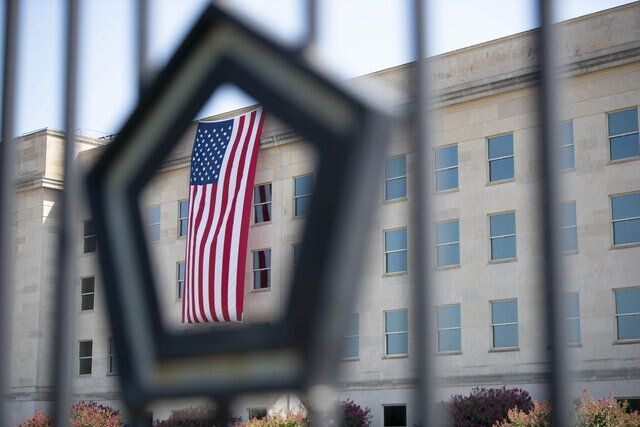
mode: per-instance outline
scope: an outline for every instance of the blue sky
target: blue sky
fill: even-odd
[[[81,0],[80,60],[78,129],[84,134],[98,136],[117,131],[135,104],[136,88],[133,47],[134,23],[132,0]],[[319,0],[318,56],[321,64],[338,77],[349,78],[411,61],[409,48],[410,0]],[[61,128],[63,9],[63,0],[21,0],[18,97],[16,124],[16,135],[46,127]],[[435,55],[530,29],[535,26],[532,0],[433,0],[432,4],[430,52]],[[151,0],[150,31],[150,56],[154,67],[162,67],[207,2],[203,0]],[[223,2],[284,43],[296,43],[304,33],[304,0],[228,0]],[[562,0],[558,2],[557,19],[563,20],[631,2],[627,0]],[[240,107],[250,101],[232,88],[218,92],[198,115],[203,116]]]

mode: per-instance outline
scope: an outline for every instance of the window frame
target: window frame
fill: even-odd
[[[184,289],[186,274],[186,261],[177,261],[176,264],[176,300],[179,301],[183,300],[184,296]],[[180,266],[182,263],[183,267],[183,277],[181,281],[180,277]],[[180,291],[182,288],[182,296]]]
[[[359,360],[360,354],[360,313],[350,313],[349,316],[356,316],[358,323],[357,334],[355,335],[344,335],[344,339],[351,338],[357,338],[358,345],[357,346],[357,355],[355,356],[341,357],[342,362],[343,361],[348,361]]]
[[[299,175],[293,177],[293,218],[305,218],[308,214],[302,215],[298,215],[297,202],[298,199],[308,197],[313,198],[313,192],[301,195],[296,195],[296,180],[299,179],[310,176],[312,177],[312,186],[315,190],[315,173],[309,173],[307,174]]]
[[[78,365],[77,376],[91,376],[93,373],[93,339],[83,339],[78,341]],[[80,352],[82,343],[91,343],[91,352],[90,356],[81,356]],[[81,360],[90,360],[90,368],[88,373],[81,373]]]
[[[434,193],[437,194],[445,194],[443,193],[458,191],[460,188],[459,161],[459,143],[450,144],[436,147],[433,148],[434,176]],[[453,147],[453,146],[457,147],[457,161],[455,166],[450,166],[441,168],[437,168],[436,159],[437,151],[443,149],[447,149]],[[453,169],[458,169],[457,185],[455,187],[441,190],[437,190],[437,173],[443,171],[450,170]]]
[[[146,211],[147,215],[146,218],[147,222],[146,223],[147,233],[149,237],[149,241],[153,244],[161,241],[161,204],[157,204],[153,205],[146,206]],[[159,218],[158,222],[153,223],[149,222],[149,211],[154,208],[159,208]],[[150,233],[150,229],[156,225],[158,226],[158,239],[152,239]]]
[[[617,305],[616,296],[617,291],[624,291],[638,289],[640,290],[640,286],[631,286],[627,287],[616,288],[612,289],[613,299],[614,326],[614,344],[631,344],[640,343],[640,337],[636,338],[621,339],[619,336],[618,318],[621,316],[640,316],[640,311],[631,313],[618,314],[618,309]]]
[[[83,254],[95,253],[97,245],[97,240],[95,232],[95,220],[92,218],[88,218],[90,219],[83,220]],[[94,233],[92,234],[86,234],[87,223],[93,223],[93,227]],[[88,239],[93,239],[93,250],[87,251],[86,248],[87,243],[86,243]]]
[[[383,310],[383,348],[384,352],[383,354],[383,358],[405,358],[409,357],[409,338],[408,333],[409,325],[408,308],[402,308],[404,309],[399,309]],[[405,334],[407,342],[407,353],[397,354],[388,354],[387,336],[392,334],[395,335],[401,334]],[[393,313],[395,312],[405,312],[406,318],[407,327],[406,331],[387,332],[387,313]]]
[[[565,315],[564,314],[562,318],[563,322],[574,320],[578,321],[579,334],[579,338],[577,342],[571,342],[567,341],[566,345],[574,347],[581,346],[582,344],[582,334],[581,315],[581,311],[580,307],[581,303],[580,292],[578,291],[571,291],[562,296],[567,299],[576,294],[578,301],[578,312],[576,317],[570,317]],[[565,331],[565,339],[567,335]]]
[[[576,168],[575,146],[574,123],[574,119],[568,119],[570,120],[561,121],[558,126],[559,127],[570,122],[571,126],[571,134],[572,136],[570,144],[561,144],[556,147],[557,152],[560,153],[562,149],[568,147],[572,147],[573,159],[573,166],[569,167],[561,167],[560,170],[563,171],[568,171],[575,170]],[[557,155],[560,157],[560,154]]]
[[[520,343],[519,322],[519,318],[518,297],[514,298],[506,298],[502,299],[490,300],[491,335],[491,346],[490,351],[493,352],[508,351],[512,351],[519,350]],[[493,314],[493,303],[507,302],[508,301],[515,301],[516,305],[516,322],[494,323]],[[516,325],[517,336],[518,344],[515,346],[495,347],[495,326],[509,326],[512,325]]]
[[[409,263],[408,254],[409,241],[408,226],[402,226],[397,228],[387,229],[383,230],[383,277],[404,275],[408,274]],[[404,249],[395,250],[387,251],[386,246],[386,233],[391,232],[398,231],[401,230],[405,230],[405,235],[406,245]],[[406,264],[406,269],[402,271],[388,272],[387,265],[387,254],[394,253],[398,253],[400,252],[405,252]]]
[[[189,222],[188,224],[189,214],[189,199],[181,199],[183,200],[178,200],[178,205],[177,236],[179,239],[182,238],[186,238],[186,237],[188,233]],[[181,217],[181,204],[186,202],[187,206],[187,216],[185,217]],[[182,229],[181,224],[182,226],[183,221],[185,221],[187,225],[186,226],[186,230],[184,235],[181,234]]]
[[[487,184],[485,185],[493,185],[497,184],[510,182],[515,181],[516,174],[515,151],[515,135],[514,131],[510,131],[485,137],[485,145],[487,164],[486,174]],[[492,139],[501,137],[508,135],[512,135],[512,154],[508,156],[503,156],[494,158],[490,158],[489,150],[490,140]],[[513,158],[513,177],[497,180],[491,180],[491,162],[505,159],[508,158]]]
[[[269,224],[272,222],[273,214],[273,182],[265,182],[258,184],[254,184],[253,188],[252,201],[252,206],[251,225],[257,225]],[[256,203],[255,196],[255,188],[262,186],[266,186],[267,184],[270,188],[269,192],[270,196],[270,200],[268,202],[264,202]],[[256,222],[256,208],[265,205],[269,205],[269,221]],[[295,196],[295,183],[294,185],[294,198]]]
[[[85,276],[80,278],[80,299],[81,297],[80,306],[80,312],[82,313],[91,312],[95,310],[95,276]],[[84,292],[83,287],[83,281],[86,279],[93,279],[93,292]],[[83,300],[85,295],[93,295],[91,307],[92,308],[86,309],[83,308]]]
[[[578,231],[577,222],[577,203],[574,199],[573,201],[569,201],[560,203],[561,206],[565,205],[569,205],[573,204],[575,207],[575,221],[574,225],[568,226],[560,226],[560,237],[562,237],[562,231],[569,229],[574,229],[576,240],[576,249],[569,249],[561,251],[564,254],[568,254],[577,253],[579,249]]]
[[[407,152],[402,154],[394,155],[385,158],[385,164],[384,187],[384,202],[391,202],[407,200],[408,196],[408,185],[407,162]],[[405,162],[405,174],[390,178],[387,178],[387,161],[394,159],[399,158],[404,156]],[[405,186],[405,195],[400,197],[388,198],[387,189],[387,182],[392,181],[400,180],[404,178]]]
[[[614,194],[609,195],[610,224],[611,236],[611,249],[617,249],[631,247],[640,246],[640,241],[618,244],[615,243],[615,230],[614,223],[616,222],[625,221],[640,220],[640,216],[636,217],[632,217],[614,220],[613,217],[614,214],[613,209],[613,201],[614,197],[636,194],[640,195],[640,191],[629,191],[631,192],[626,192]]]
[[[443,269],[459,267],[461,266],[460,240],[460,219],[458,218],[451,219],[437,222],[435,224],[434,236],[435,238],[435,265],[437,269]],[[438,225],[448,223],[451,222],[458,222],[458,237],[457,241],[448,242],[446,243],[438,243],[437,238],[437,229]],[[453,245],[458,245],[458,263],[454,264],[450,264],[442,265],[439,264],[438,251],[439,247],[446,246],[450,246]]]
[[[107,375],[119,375],[120,373],[119,369],[113,369],[114,365],[118,365],[116,360],[117,354],[114,348],[114,342],[113,337],[108,337],[107,344]]]
[[[634,132],[629,132],[621,134],[609,135],[609,116],[613,114],[620,113],[626,111],[632,110],[636,110],[636,115],[640,115],[640,108],[637,106],[632,106],[606,112],[607,140],[608,138],[608,163],[615,163],[628,161],[640,159],[640,155],[632,156],[619,159],[612,159],[611,143],[613,138],[617,138],[631,135],[638,134],[639,136],[639,146],[640,144],[640,116],[638,119],[638,129]]]
[[[487,214],[487,220],[489,243],[489,264],[508,262],[517,261],[517,216],[515,210],[510,210],[506,211],[498,212]],[[510,214],[508,213],[513,213],[514,217],[514,221],[515,233],[511,234],[502,235],[496,236],[491,236],[491,217],[499,215]],[[504,238],[507,237],[515,237],[515,246],[514,250],[515,252],[513,257],[505,258],[494,259],[493,256],[492,244],[492,240],[498,238]]]
[[[407,406],[406,403],[390,403],[386,404],[382,404],[383,411],[382,418],[383,427],[408,427],[408,422],[403,425],[394,426],[392,425],[387,425],[385,422],[385,408],[388,407],[404,407],[405,413],[405,420],[408,420],[407,410]]]
[[[265,268],[260,268],[256,269],[254,261],[254,254],[263,251],[268,251],[271,255],[271,248],[263,248],[251,250],[252,268],[251,276],[252,278],[252,286],[250,292],[263,292],[271,290],[271,271],[272,267],[271,262],[271,256],[269,256],[269,266]],[[255,271],[269,271],[268,276],[268,285],[270,286],[259,288],[255,288]]]
[[[462,354],[462,314],[461,303],[452,303],[450,304],[445,304],[439,305],[435,307],[436,315],[436,344],[435,346],[437,354],[444,354],[442,355],[451,354]],[[458,327],[447,327],[441,328],[438,324],[438,309],[443,308],[452,307],[459,306],[459,310],[460,316],[459,320],[460,326]],[[440,350],[439,345],[439,332],[449,330],[456,330],[460,330],[460,348],[456,350]]]

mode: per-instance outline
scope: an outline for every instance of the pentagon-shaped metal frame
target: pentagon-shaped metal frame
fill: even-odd
[[[367,248],[369,227],[390,128],[389,114],[316,71],[298,52],[280,46],[220,8],[210,4],[162,73],[144,95],[128,122],[96,162],[87,179],[90,203],[97,228],[98,247],[112,330],[119,355],[124,398],[131,407],[139,407],[156,398],[203,395],[227,399],[239,393],[282,389],[301,390],[312,384],[330,382],[336,369],[343,328],[355,293],[363,253]],[[174,334],[163,327],[139,206],[138,195],[190,125],[193,118],[214,90],[224,83],[235,84],[316,147],[321,158],[310,215],[307,220],[302,250],[301,275],[292,285],[289,304],[281,321],[264,328],[212,328],[204,332]]]

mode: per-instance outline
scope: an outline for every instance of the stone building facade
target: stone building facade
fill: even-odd
[[[540,164],[537,129],[534,32],[526,32],[434,57],[431,77],[437,106],[434,123],[437,191],[434,197],[436,246],[436,307],[422,308],[410,304],[416,260],[410,212],[414,198],[414,161],[408,145],[408,130],[400,123],[394,131],[385,168],[371,188],[380,196],[372,231],[362,242],[366,260],[352,323],[345,326],[345,353],[337,393],[372,409],[374,425],[391,425],[414,425],[415,409],[412,397],[416,382],[416,339],[436,339],[439,400],[477,386],[517,386],[527,389],[536,398],[546,397],[548,347],[543,329],[545,297],[540,286],[541,240],[539,192]],[[640,147],[638,139],[638,107],[640,103],[640,3],[634,3],[563,22],[559,27],[560,72],[564,80],[559,115],[564,137],[558,151],[563,163],[563,229],[565,288],[570,294],[567,315],[574,394],[586,386],[595,397],[610,394],[618,398],[640,399],[640,246]],[[63,184],[61,167],[63,134],[47,129],[22,136],[18,142],[18,180],[16,210],[15,269],[10,408],[16,420],[51,402],[51,355],[56,243],[59,213],[56,204]],[[253,219],[249,234],[250,250],[270,250],[270,282],[268,288],[254,289],[252,252],[247,255],[245,290],[245,324],[254,328],[279,316],[288,296],[288,282],[295,267],[295,244],[301,242],[304,217],[295,214],[317,161],[309,144],[269,117],[262,138],[255,184],[270,185],[270,219],[262,224]],[[120,407],[117,372],[102,293],[103,286],[92,246],[94,242],[89,212],[83,206],[79,228],[76,338],[78,342],[74,400],[94,400]],[[185,238],[181,236],[180,202],[187,199],[190,150],[195,130],[195,123],[142,196],[141,209],[146,213],[161,303],[167,326],[180,327],[180,271],[185,254]],[[408,104],[408,64],[352,80],[354,87],[372,82],[383,85],[397,94],[389,101],[400,111]],[[248,396],[235,404],[234,412],[243,418],[289,400],[290,396]],[[88,167],[107,140],[79,139],[80,162]],[[436,319],[437,330],[418,337],[415,312],[426,309]],[[153,407],[156,416],[166,416],[171,409],[194,402],[171,402]],[[231,118],[238,110],[211,119]]]

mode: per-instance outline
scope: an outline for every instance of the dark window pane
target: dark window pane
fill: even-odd
[[[359,357],[359,336],[351,336],[344,339],[343,347],[343,351],[342,358],[355,358]]]
[[[560,225],[561,227],[576,226],[576,203],[565,203],[560,206],[561,210]]]
[[[271,250],[262,250],[258,251],[253,251],[253,269],[259,269],[270,268],[271,266],[270,258],[271,254]]]
[[[460,263],[459,244],[450,244],[452,245],[437,246],[437,265],[440,266],[459,265]]]
[[[263,419],[267,417],[267,408],[249,408],[248,413],[249,411],[249,419]]]
[[[264,203],[271,202],[271,184],[264,184],[262,185],[256,185],[254,188],[254,204]]]
[[[500,157],[508,156],[513,154],[513,135],[511,134],[490,138],[488,142],[488,152],[489,160]]]
[[[516,257],[516,240],[515,236],[511,236],[507,237],[503,237],[493,238],[491,241],[491,259],[496,260],[514,258]]]
[[[259,223],[267,222],[271,220],[271,202],[266,204],[258,205],[254,206],[254,223],[258,224]]]
[[[638,131],[638,113],[636,108],[608,114],[608,120],[609,136]]]
[[[147,212],[147,223],[150,224],[159,223],[160,221],[160,206],[155,206],[151,207],[148,207]]]
[[[399,230],[385,231],[385,250],[388,251],[399,250],[407,248],[407,242],[406,229],[397,229]]]
[[[353,335],[358,335],[359,333],[359,315],[358,313],[354,313],[349,316],[349,318],[346,329],[346,334],[344,334],[350,336]]]
[[[566,342],[569,344],[576,344],[581,342],[580,321],[577,317],[576,319],[568,319],[564,321]]]
[[[492,302],[492,324],[505,323],[510,323],[518,321],[517,312],[517,300],[508,300],[506,301],[498,301]]]
[[[494,326],[494,341],[493,345],[495,348],[510,347],[518,347],[518,325],[502,325],[500,326]]]
[[[188,225],[188,220],[186,219],[182,219],[181,221],[180,219],[179,230],[179,236],[182,237],[187,235]]]
[[[188,200],[184,200],[179,202],[179,214],[180,218],[187,218],[188,216]]]
[[[386,273],[390,273],[403,272],[407,271],[407,254],[405,250],[400,252],[394,252],[386,254]]]
[[[396,311],[392,312],[385,312],[385,332],[400,332],[407,331],[407,311]]]
[[[90,293],[94,292],[95,286],[95,281],[93,277],[89,277],[85,278],[82,278],[81,283],[81,292],[84,293]]]
[[[579,317],[579,293],[571,293],[564,296],[563,301],[563,317]]]
[[[402,405],[395,406],[384,406],[384,427],[401,427],[407,425],[406,410],[406,406]]]
[[[438,351],[444,352],[447,351],[457,351],[461,350],[461,329],[452,329],[450,330],[446,330],[438,331]]]
[[[160,224],[154,224],[148,227],[149,235],[150,240],[155,242],[160,240]]]
[[[455,166],[457,166],[458,162],[458,149],[457,145],[448,147],[436,149],[435,154],[435,161],[436,165],[435,168],[438,169]]]
[[[185,263],[183,262],[181,262],[177,264],[177,274],[178,280],[179,280],[183,281],[185,276]]]
[[[302,243],[298,243],[293,245],[293,261],[294,265],[298,265],[300,264],[302,249]]]
[[[622,340],[629,339],[640,339],[640,315],[629,315],[627,316],[619,316],[617,320],[618,328],[618,339]]]
[[[95,236],[90,236],[92,237],[86,237],[84,238],[83,247],[83,253],[90,253],[95,252],[96,248],[96,240]]]
[[[635,193],[633,194],[627,194],[612,197],[612,214],[614,220],[631,218],[636,217],[640,217],[640,193]]]
[[[92,355],[92,341],[84,341],[79,343],[79,357],[91,357]]]
[[[436,191],[443,191],[458,188],[458,169],[456,168],[437,171],[436,174]]]
[[[456,242],[459,241],[459,221],[450,221],[436,224],[436,240],[437,244]]]
[[[632,288],[634,289],[619,290],[615,291],[616,309],[616,314],[640,313],[640,288]]]
[[[93,220],[89,220],[84,222],[84,226],[83,235],[84,237],[93,236],[95,235],[95,224]]]
[[[400,156],[386,159],[385,174],[386,179],[398,177],[402,176],[406,176],[406,156],[402,155],[404,156]]]
[[[501,180],[510,179],[514,177],[514,158],[514,157],[497,160],[492,160],[490,163],[490,181],[492,182]]]
[[[611,160],[616,160],[640,156],[640,147],[639,136],[638,133],[619,137],[611,138],[610,142]]]
[[[91,357],[86,359],[80,359],[79,362],[79,374],[82,375],[91,374],[92,370],[92,361]]]
[[[577,228],[573,227],[565,228],[561,229],[561,251],[573,251],[577,250],[578,243],[577,240]]]
[[[304,216],[309,214],[311,209],[311,196],[307,196],[303,197],[295,198],[295,216]]]
[[[490,234],[492,237],[512,234],[516,233],[515,213],[512,212],[510,213],[491,215],[490,218]]]
[[[295,196],[299,196],[311,194],[313,190],[313,175],[309,175],[303,177],[295,178],[294,183],[294,187],[295,187],[294,191]]]
[[[460,327],[460,305],[453,305],[451,306],[437,307],[437,328],[445,328]]]
[[[560,124],[559,129],[559,138],[558,142],[560,146],[567,145],[573,145],[573,122],[569,122],[565,122]]]
[[[407,335],[405,332],[400,334],[391,334],[387,335],[387,355],[401,355],[408,354],[408,350]]]
[[[406,178],[399,178],[397,179],[387,180],[385,184],[386,184],[386,188],[385,199],[389,200],[406,197]]]
[[[634,219],[636,220],[620,221],[614,223],[614,245],[619,245],[624,244],[635,243],[640,242],[640,219]]]
[[[90,310],[94,309],[94,294],[92,293],[90,294],[82,295],[81,298],[81,310]]]
[[[574,147],[572,144],[571,146],[559,147],[559,153],[560,159],[559,161],[561,169],[569,169],[575,167],[575,160]]]
[[[270,287],[270,270],[261,270],[257,271],[254,271],[254,289],[262,289]]]

